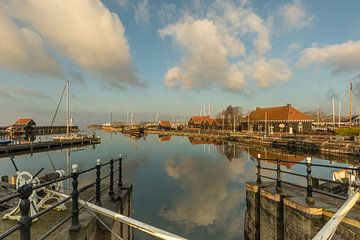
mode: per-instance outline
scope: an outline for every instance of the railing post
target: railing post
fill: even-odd
[[[278,192],[282,192],[281,183],[281,168],[279,159],[276,159],[277,167],[276,173],[277,173],[276,187],[276,191]]]
[[[311,171],[312,161],[311,157],[307,157],[307,163],[306,161],[307,169],[307,191],[306,202],[310,204],[313,204],[314,202],[312,185],[312,180]]]
[[[31,216],[29,216],[30,206],[30,200],[28,199],[32,193],[33,189],[31,184],[25,184],[21,186],[20,186],[18,190],[19,193],[21,193],[20,198],[21,198],[20,205],[20,211],[21,215],[20,222],[23,225],[20,229],[20,239],[23,240],[29,240],[31,239],[30,235],[30,231],[32,223]]]
[[[100,179],[101,171],[101,160],[99,159],[97,159],[96,164],[96,200],[95,204],[99,206],[101,206],[102,205],[101,200],[101,189],[100,191],[101,183],[101,177]]]
[[[118,162],[119,166],[119,170],[118,177],[119,175],[118,186],[122,187],[121,186],[123,185],[122,178],[122,154],[119,154],[119,164]]]
[[[107,193],[111,196],[114,195],[114,190],[113,186],[114,180],[113,182],[114,172],[114,161],[112,158],[110,161],[110,180],[109,193]]]
[[[73,180],[72,181],[72,185],[73,189],[72,194],[72,210],[71,215],[72,213],[72,218],[71,225],[69,230],[72,232],[74,232],[80,229],[79,216],[78,200],[79,194],[77,187],[78,189],[78,178],[79,174],[78,170],[78,166],[77,164],[73,164],[72,167],[72,171],[71,175]]]
[[[257,180],[256,182],[258,186],[261,186],[262,182],[261,181],[261,170],[260,159],[261,155],[259,153],[257,156],[257,165],[258,163],[257,168]]]

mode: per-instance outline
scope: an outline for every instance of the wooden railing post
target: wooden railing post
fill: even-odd
[[[109,193],[107,193],[111,196],[114,195],[114,190],[113,186],[114,180],[113,182],[114,172],[114,161],[112,158],[110,161],[110,178]]]
[[[282,192],[281,181],[281,167],[279,159],[276,159],[277,167],[276,173],[277,173],[276,187],[276,191],[278,192]]]
[[[80,228],[81,227],[79,221],[79,214],[78,199],[79,195],[78,188],[78,178],[79,174],[78,170],[78,166],[77,164],[73,164],[72,167],[72,171],[71,175],[73,180],[72,181],[72,185],[73,189],[72,194],[72,210],[71,215],[72,213],[72,218],[71,225],[69,230],[72,232],[78,231]]]
[[[33,189],[31,184],[25,184],[21,186],[20,186],[18,190],[19,193],[21,193],[20,198],[21,198],[20,205],[20,211],[21,215],[20,222],[22,226],[20,229],[20,239],[23,240],[29,240],[31,239],[30,235],[30,231],[32,223],[32,220],[30,214],[29,216],[30,206],[30,200],[28,199],[32,193]]]
[[[256,182],[258,186],[261,186],[262,182],[261,181],[261,169],[260,160],[261,162],[260,158],[261,156],[259,153],[257,156],[257,180]]]
[[[100,191],[101,185],[101,177],[100,179],[101,171],[101,160],[99,159],[97,159],[96,164],[96,200],[95,204],[99,206],[101,206],[102,205],[101,200],[101,189]]]
[[[313,204],[314,202],[313,194],[312,183],[312,178],[311,171],[312,161],[311,157],[307,157],[306,161],[307,169],[307,191],[306,202],[310,204]]]
[[[119,154],[119,164],[118,162],[119,166],[118,164],[119,170],[119,172],[118,175],[119,173],[118,186],[122,187],[121,186],[123,185],[122,178],[122,154]]]

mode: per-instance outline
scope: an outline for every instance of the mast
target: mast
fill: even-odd
[[[341,101],[339,101],[339,128],[341,125]]]
[[[352,81],[350,81],[350,92],[349,90],[350,98],[350,104],[349,119],[349,127],[352,127]]]
[[[66,106],[67,110],[67,118],[66,122],[67,128],[67,135],[69,135],[69,129],[70,113],[70,100],[69,96],[70,92],[69,87],[69,81],[66,82],[67,88],[67,102]]]
[[[334,98],[332,98],[332,104],[333,118],[333,127],[335,130],[335,107]]]

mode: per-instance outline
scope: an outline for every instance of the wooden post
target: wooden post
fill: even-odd
[[[30,206],[30,200],[28,199],[32,193],[32,185],[30,184],[25,184],[21,186],[20,186],[18,190],[19,193],[21,193],[20,198],[21,198],[20,205],[20,211],[21,215],[20,222],[23,225],[20,229],[20,240],[31,240],[30,231],[32,223],[31,217],[29,216]]]

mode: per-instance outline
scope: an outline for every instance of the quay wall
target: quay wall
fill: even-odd
[[[244,227],[245,239],[250,240],[266,239],[267,240],[295,240],[312,239],[333,215],[344,201],[330,199],[323,196],[316,196],[315,204],[308,204],[304,199],[305,193],[303,189],[292,187],[283,187],[282,193],[277,193],[274,184],[264,184],[260,187],[254,183],[247,183],[246,190],[246,204],[245,225]],[[356,240],[360,235],[360,218],[359,206],[355,206],[339,226],[335,234],[333,239],[346,240]]]

